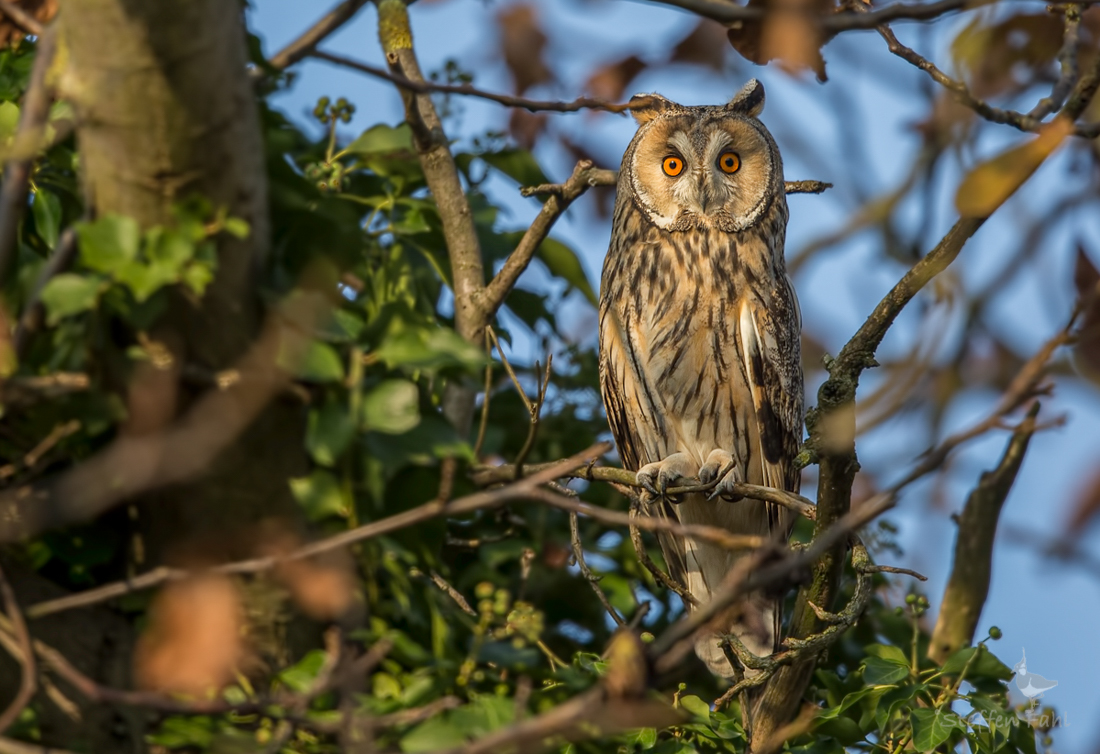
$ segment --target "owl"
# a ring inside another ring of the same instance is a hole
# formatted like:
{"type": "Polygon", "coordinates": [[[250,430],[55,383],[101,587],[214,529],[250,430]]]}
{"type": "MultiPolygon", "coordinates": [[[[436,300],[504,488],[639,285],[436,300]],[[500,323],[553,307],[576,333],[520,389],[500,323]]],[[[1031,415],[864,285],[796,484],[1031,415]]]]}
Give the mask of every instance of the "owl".
{"type": "MultiPolygon", "coordinates": [[[[801,474],[794,462],[803,434],[803,385],[800,355],[800,311],[784,264],[784,240],[788,215],[781,158],[774,139],[758,118],[766,99],[763,86],[753,79],[725,106],[682,106],[657,95],[638,95],[633,113],[640,126],[621,162],[610,246],[603,267],[599,316],[601,394],[623,465],[639,474],[645,513],[689,524],[705,524],[748,535],[790,534],[787,512],[767,502],[736,498],[729,485],[744,482],[798,492],[801,474]],[[665,491],[691,478],[717,483],[712,495],[691,494],[674,501],[665,491]]],[[[720,646],[721,635],[733,633],[757,656],[774,653],[779,638],[780,604],[775,595],[750,594],[696,640],[696,653],[715,674],[736,678],[744,669],[732,668],[720,646]]],[[[670,574],[701,604],[709,600],[738,559],[747,553],[665,532],[658,537],[670,574]]]]}

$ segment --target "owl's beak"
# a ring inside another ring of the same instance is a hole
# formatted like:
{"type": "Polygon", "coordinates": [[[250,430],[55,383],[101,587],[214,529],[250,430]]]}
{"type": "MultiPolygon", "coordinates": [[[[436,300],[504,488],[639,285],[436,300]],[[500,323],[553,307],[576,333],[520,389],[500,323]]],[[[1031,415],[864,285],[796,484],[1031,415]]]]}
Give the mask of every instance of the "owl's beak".
{"type": "Polygon", "coordinates": [[[708,177],[705,173],[701,173],[698,178],[697,185],[697,195],[699,198],[700,214],[707,214],[710,197],[710,193],[707,186],[708,177]]]}

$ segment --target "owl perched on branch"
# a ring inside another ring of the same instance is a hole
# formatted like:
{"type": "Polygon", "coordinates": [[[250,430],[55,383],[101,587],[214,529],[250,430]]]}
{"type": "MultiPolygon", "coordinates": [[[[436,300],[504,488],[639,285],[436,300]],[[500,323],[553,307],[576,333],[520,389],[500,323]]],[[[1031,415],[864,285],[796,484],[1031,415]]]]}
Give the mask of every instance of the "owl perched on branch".
{"type": "MultiPolygon", "coordinates": [[[[774,140],[758,118],[764,104],[764,87],[753,79],[725,106],[685,107],[656,95],[645,95],[644,107],[632,110],[640,128],[624,154],[618,184],[611,242],[603,269],[600,306],[600,371],[603,400],[624,467],[636,471],[648,493],[643,496],[646,513],[690,524],[705,524],[748,535],[789,534],[787,513],[773,504],[733,497],[729,484],[744,482],[798,492],[801,476],[794,462],[802,438],[803,386],[800,358],[800,312],[784,263],[784,238],[788,215],[781,158],[774,140]],[[674,501],[663,493],[681,480],[697,477],[703,483],[719,480],[712,495],[693,494],[674,501]]],[[[750,594],[730,612],[729,623],[696,640],[696,653],[715,674],[736,676],[719,644],[722,634],[734,633],[754,655],[771,655],[779,639],[780,605],[774,595],[750,594]]],[[[700,603],[706,603],[743,552],[662,532],[659,539],[670,573],[700,603]]]]}

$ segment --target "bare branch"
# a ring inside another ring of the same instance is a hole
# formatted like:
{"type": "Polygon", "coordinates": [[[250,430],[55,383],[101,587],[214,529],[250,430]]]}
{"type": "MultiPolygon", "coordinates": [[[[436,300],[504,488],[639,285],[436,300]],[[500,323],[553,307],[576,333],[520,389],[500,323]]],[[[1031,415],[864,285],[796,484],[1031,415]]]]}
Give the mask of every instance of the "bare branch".
{"type": "Polygon", "coordinates": [[[580,537],[579,528],[578,513],[570,513],[570,521],[571,543],[574,559],[583,576],[589,584],[608,613],[618,626],[626,625],[624,620],[610,603],[606,595],[598,585],[600,578],[594,575],[585,560],[583,544],[580,537]]]}
{"type": "MultiPolygon", "coordinates": [[[[219,574],[247,574],[270,570],[281,563],[309,558],[392,532],[420,522],[440,517],[463,514],[498,506],[510,501],[529,497],[541,485],[587,464],[610,449],[609,443],[599,443],[580,453],[537,471],[512,484],[489,491],[476,493],[445,503],[435,500],[403,512],[332,536],[304,546],[284,555],[255,558],[222,565],[210,570],[219,574]]],[[[75,608],[84,607],[133,592],[152,588],[162,583],[187,577],[192,573],[181,569],[160,568],[126,581],[109,584],[77,594],[36,604],[27,610],[28,617],[35,618],[75,608]]],[[[566,498],[562,505],[581,506],[580,512],[588,512],[588,507],[566,498]]]]}
{"type": "MultiPolygon", "coordinates": [[[[556,191],[540,192],[550,194],[539,213],[501,269],[484,290],[480,302],[488,318],[494,315],[547,236],[552,225],[565,211],[573,201],[593,185],[591,172],[594,168],[590,161],[582,160],[576,166],[570,178],[556,191]]],[[[602,174],[608,171],[598,171],[602,174]]]]}
{"type": "MultiPolygon", "coordinates": [[[[808,193],[819,194],[831,188],[833,184],[816,180],[785,181],[785,192],[789,194],[808,193]]],[[[618,178],[618,170],[602,169],[591,167],[587,173],[589,186],[615,186],[618,178]]],[[[535,186],[524,187],[520,189],[522,196],[545,195],[561,195],[565,190],[566,184],[543,184],[535,186]]]]}
{"type": "Polygon", "coordinates": [[[7,19],[24,32],[29,35],[41,38],[45,32],[45,27],[36,19],[22,8],[10,0],[0,0],[0,10],[7,19]]]}
{"type": "MultiPolygon", "coordinates": [[[[47,73],[53,60],[57,35],[55,30],[45,34],[38,25],[39,40],[29,83],[19,115],[19,121],[10,152],[11,156],[3,166],[3,181],[0,187],[0,285],[5,281],[15,255],[18,227],[27,205],[27,189],[37,150],[48,117],[53,95],[47,82],[47,73]]],[[[15,21],[12,11],[26,14],[9,2],[0,8],[15,21]]]]}
{"type": "Polygon", "coordinates": [[[978,484],[970,494],[959,519],[952,571],[946,588],[928,653],[930,658],[941,664],[954,652],[971,643],[988,594],[992,568],[993,547],[1001,509],[1012,487],[1035,429],[1039,405],[1036,401],[1025,420],[1012,436],[1000,461],[994,470],[983,473],[978,484]]]}
{"type": "Polygon", "coordinates": [[[25,621],[11,586],[1,568],[0,570],[0,599],[3,603],[5,613],[17,643],[18,653],[15,658],[21,666],[21,682],[16,696],[5,710],[0,713],[0,733],[6,731],[16,720],[32,699],[37,689],[37,673],[32,641],[25,621]]]}
{"type": "Polygon", "coordinates": [[[1059,109],[1062,105],[1079,79],[1078,56],[1082,7],[1075,4],[1069,4],[1063,10],[1064,35],[1063,44],[1057,56],[1061,70],[1059,78],[1052,88],[1050,96],[1042,99],[1027,115],[1042,119],[1059,109]]]}
{"type": "MultiPolygon", "coordinates": [[[[313,54],[317,45],[355,16],[360,9],[367,4],[367,0],[344,0],[297,38],[267,60],[270,67],[281,71],[300,60],[313,54]]],[[[264,71],[257,69],[261,77],[264,71]]]]}

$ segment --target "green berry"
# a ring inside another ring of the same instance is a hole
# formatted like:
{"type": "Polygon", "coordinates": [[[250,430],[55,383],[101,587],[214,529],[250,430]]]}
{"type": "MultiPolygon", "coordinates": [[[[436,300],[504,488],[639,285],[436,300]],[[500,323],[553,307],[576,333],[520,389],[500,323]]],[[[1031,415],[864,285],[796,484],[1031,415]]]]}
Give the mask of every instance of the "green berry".
{"type": "Polygon", "coordinates": [[[1003,634],[1002,630],[996,626],[992,626],[989,630],[989,635],[992,640],[998,640],[1002,638],[1003,634]]]}

